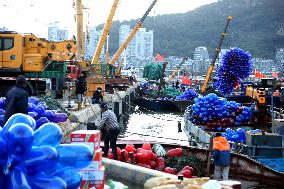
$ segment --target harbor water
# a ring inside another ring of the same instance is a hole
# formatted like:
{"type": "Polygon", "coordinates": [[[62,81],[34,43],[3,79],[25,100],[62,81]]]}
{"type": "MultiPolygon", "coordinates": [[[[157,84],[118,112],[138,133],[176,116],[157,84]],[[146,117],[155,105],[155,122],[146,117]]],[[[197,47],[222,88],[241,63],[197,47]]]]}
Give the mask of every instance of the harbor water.
{"type": "Polygon", "coordinates": [[[188,139],[187,135],[183,131],[178,133],[178,123],[180,120],[182,131],[184,126],[183,119],[183,114],[181,113],[156,112],[150,111],[143,111],[137,110],[129,114],[129,117],[124,134],[120,138],[120,140],[131,141],[142,141],[162,143],[169,143],[183,145],[188,145],[188,139]]]}

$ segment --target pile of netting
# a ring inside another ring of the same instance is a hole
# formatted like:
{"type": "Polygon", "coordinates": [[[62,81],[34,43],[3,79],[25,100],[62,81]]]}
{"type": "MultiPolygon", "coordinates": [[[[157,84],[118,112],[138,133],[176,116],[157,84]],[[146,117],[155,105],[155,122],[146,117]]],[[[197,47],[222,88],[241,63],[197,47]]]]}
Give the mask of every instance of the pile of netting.
{"type": "Polygon", "coordinates": [[[143,74],[143,78],[146,78],[150,80],[159,80],[161,77],[163,70],[162,65],[157,63],[149,63],[145,65],[144,68],[143,74]]]}
{"type": "Polygon", "coordinates": [[[171,86],[168,86],[164,88],[161,90],[161,95],[166,99],[173,99],[181,93],[182,92],[177,89],[171,86]]]}

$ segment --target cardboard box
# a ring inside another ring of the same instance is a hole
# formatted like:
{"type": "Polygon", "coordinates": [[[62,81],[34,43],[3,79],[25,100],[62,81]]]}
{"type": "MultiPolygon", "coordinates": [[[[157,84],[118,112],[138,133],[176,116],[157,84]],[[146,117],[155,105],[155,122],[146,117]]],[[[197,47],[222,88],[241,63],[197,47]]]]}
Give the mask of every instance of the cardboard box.
{"type": "Polygon", "coordinates": [[[104,180],[92,181],[87,181],[85,180],[81,182],[80,189],[104,189],[104,180]]]}
{"type": "Polygon", "coordinates": [[[70,136],[71,143],[82,143],[86,144],[92,149],[95,151],[98,149],[100,149],[100,141],[101,143],[100,135],[100,131],[98,130],[78,130],[71,133],[70,136]]]}
{"type": "Polygon", "coordinates": [[[93,171],[100,170],[102,166],[102,150],[101,148],[97,150],[94,153],[93,160],[91,164],[87,167],[83,169],[80,170],[83,171],[93,171]]]}
{"type": "Polygon", "coordinates": [[[80,171],[82,176],[82,180],[81,182],[80,189],[89,189],[93,187],[97,189],[103,189],[104,187],[104,183],[105,177],[104,172],[105,174],[105,168],[103,166],[98,170],[82,170],[80,171]]]}

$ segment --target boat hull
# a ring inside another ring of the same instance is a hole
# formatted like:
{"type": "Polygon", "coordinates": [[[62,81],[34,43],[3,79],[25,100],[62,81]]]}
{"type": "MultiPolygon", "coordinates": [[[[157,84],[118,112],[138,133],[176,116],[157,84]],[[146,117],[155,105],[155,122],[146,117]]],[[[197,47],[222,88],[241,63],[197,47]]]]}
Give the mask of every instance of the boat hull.
{"type": "MultiPolygon", "coordinates": [[[[154,111],[173,112],[184,112],[188,106],[192,105],[194,102],[194,100],[182,100],[178,101],[172,100],[162,100],[147,98],[143,97],[139,97],[134,100],[134,103],[143,109],[154,111]]],[[[251,103],[251,99],[250,97],[242,96],[230,96],[225,98],[229,101],[235,101],[238,103],[251,103]]]]}
{"type": "MultiPolygon", "coordinates": [[[[259,162],[247,156],[241,154],[231,153],[230,176],[233,180],[244,180],[257,182],[259,185],[268,186],[271,188],[283,188],[284,173],[277,171],[265,166],[259,162]]],[[[205,149],[200,148],[191,146],[185,146],[166,144],[161,145],[167,150],[179,147],[183,148],[184,154],[187,155],[193,155],[202,161],[208,161],[208,157],[209,151],[205,149]]],[[[118,141],[117,147],[125,148],[125,145],[130,143],[134,144],[136,148],[141,147],[144,141],[118,141]]],[[[210,168],[210,175],[212,175],[214,170],[212,165],[210,168]]],[[[154,142],[150,143],[154,145],[154,142]]],[[[213,164],[211,161],[211,165],[213,164]]]]}
{"type": "Polygon", "coordinates": [[[143,109],[154,111],[173,112],[184,112],[188,106],[192,104],[194,102],[192,101],[181,101],[163,100],[158,100],[141,97],[134,100],[134,103],[143,109]]]}

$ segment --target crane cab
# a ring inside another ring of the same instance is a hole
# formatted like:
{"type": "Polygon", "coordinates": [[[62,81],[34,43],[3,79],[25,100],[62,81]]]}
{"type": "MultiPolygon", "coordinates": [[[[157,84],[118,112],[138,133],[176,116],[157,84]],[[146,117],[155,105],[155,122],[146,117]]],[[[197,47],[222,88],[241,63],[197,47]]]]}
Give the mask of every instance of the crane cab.
{"type": "Polygon", "coordinates": [[[9,32],[4,31],[6,32],[0,32],[0,72],[5,72],[5,71],[9,72],[11,71],[20,72],[21,70],[21,66],[23,61],[24,43],[24,37],[20,34],[13,32],[9,32]]]}

